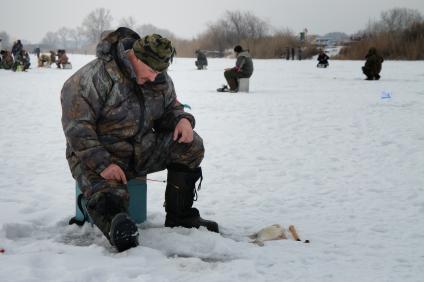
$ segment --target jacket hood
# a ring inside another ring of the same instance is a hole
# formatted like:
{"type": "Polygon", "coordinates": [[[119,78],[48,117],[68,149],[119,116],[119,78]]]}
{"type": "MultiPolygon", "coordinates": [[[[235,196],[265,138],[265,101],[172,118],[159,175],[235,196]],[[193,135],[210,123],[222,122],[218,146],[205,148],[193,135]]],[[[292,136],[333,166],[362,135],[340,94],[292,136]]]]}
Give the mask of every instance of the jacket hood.
{"type": "Polygon", "coordinates": [[[246,57],[251,58],[251,57],[250,53],[246,50],[244,50],[238,54],[237,57],[246,57]]]}
{"type": "Polygon", "coordinates": [[[104,36],[96,47],[96,55],[99,59],[103,59],[109,61],[113,59],[116,55],[118,43],[121,43],[121,49],[125,50],[131,48],[132,44],[136,40],[140,38],[140,37],[137,33],[130,29],[125,27],[121,27],[116,30],[104,36]]]}
{"type": "Polygon", "coordinates": [[[98,58],[107,62],[114,60],[116,61],[120,69],[128,78],[135,79],[135,73],[131,64],[127,56],[126,51],[132,48],[133,43],[140,38],[138,34],[130,29],[125,27],[121,27],[116,30],[105,35],[99,43],[96,48],[96,55],[98,58]]]}

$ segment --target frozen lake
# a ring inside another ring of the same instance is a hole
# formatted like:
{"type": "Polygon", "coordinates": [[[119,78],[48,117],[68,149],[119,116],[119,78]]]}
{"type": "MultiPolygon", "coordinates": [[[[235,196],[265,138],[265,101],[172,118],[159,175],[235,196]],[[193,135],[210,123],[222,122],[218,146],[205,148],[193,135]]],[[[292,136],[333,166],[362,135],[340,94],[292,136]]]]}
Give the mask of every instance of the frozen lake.
{"type": "MultiPolygon", "coordinates": [[[[23,74],[0,70],[0,119],[3,125],[0,134],[0,247],[6,250],[0,254],[1,281],[238,281],[304,281],[365,282],[386,281],[423,282],[424,251],[424,62],[384,61],[381,81],[365,81],[361,71],[362,61],[330,61],[329,69],[316,69],[316,61],[254,60],[255,72],[250,82],[250,93],[217,93],[216,89],[224,83],[223,69],[234,65],[234,59],[209,59],[208,71],[195,70],[194,59],[176,58],[170,70],[180,102],[191,105],[191,112],[196,118],[196,130],[204,139],[207,154],[202,164],[204,179],[196,205],[204,217],[216,220],[220,225],[222,236],[202,230],[163,227],[165,216],[163,208],[165,185],[161,183],[148,183],[148,221],[140,226],[141,246],[117,254],[98,230],[87,224],[83,227],[66,225],[74,210],[74,184],[65,159],[65,140],[61,126],[60,90],[65,81],[74,71],[95,57],[70,54],[73,70],[38,69],[33,56],[33,68],[23,74]],[[310,244],[287,240],[265,242],[264,248],[251,244],[247,236],[275,222],[286,227],[294,223],[301,238],[310,240],[310,244]]],[[[149,177],[160,180],[166,179],[166,172],[160,172],[149,177]]]]}

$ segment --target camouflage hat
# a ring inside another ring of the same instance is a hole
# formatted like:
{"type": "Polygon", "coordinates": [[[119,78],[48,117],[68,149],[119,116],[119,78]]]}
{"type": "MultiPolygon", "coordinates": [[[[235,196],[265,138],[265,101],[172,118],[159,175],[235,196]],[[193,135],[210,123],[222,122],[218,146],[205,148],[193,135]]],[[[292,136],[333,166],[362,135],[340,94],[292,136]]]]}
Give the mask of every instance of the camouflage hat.
{"type": "Polygon", "coordinates": [[[148,35],[143,38],[136,40],[133,45],[133,49],[136,56],[138,58],[153,69],[159,72],[166,70],[171,63],[175,50],[171,43],[168,39],[161,36],[157,34],[151,34],[153,35],[148,35]]]}

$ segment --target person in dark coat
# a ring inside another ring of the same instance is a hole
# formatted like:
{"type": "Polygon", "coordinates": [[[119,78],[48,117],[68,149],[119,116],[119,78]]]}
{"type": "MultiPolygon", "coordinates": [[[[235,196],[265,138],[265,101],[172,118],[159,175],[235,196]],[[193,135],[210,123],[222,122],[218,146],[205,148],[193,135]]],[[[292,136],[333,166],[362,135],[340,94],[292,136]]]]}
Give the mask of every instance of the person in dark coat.
{"type": "Polygon", "coordinates": [[[317,59],[318,61],[317,67],[324,68],[328,67],[329,63],[328,62],[329,56],[322,50],[320,50],[319,54],[317,59]]]}
{"type": "Polygon", "coordinates": [[[373,47],[371,48],[370,48],[367,55],[366,56],[366,60],[365,64],[362,68],[363,73],[367,76],[366,80],[379,80],[380,78],[380,74],[384,60],[382,56],[378,54],[377,49],[373,47]]]}
{"type": "Polygon", "coordinates": [[[12,53],[14,57],[23,49],[23,44],[22,46],[21,40],[17,40],[16,43],[15,41],[12,47],[12,53]]]}
{"type": "Polygon", "coordinates": [[[0,66],[0,69],[12,69],[12,68],[14,64],[14,59],[10,51],[5,50],[1,50],[0,53],[2,58],[0,66]]]}
{"type": "Polygon", "coordinates": [[[35,55],[36,53],[37,58],[41,57],[40,56],[41,51],[39,47],[36,47],[34,50],[35,55]]]}
{"type": "Polygon", "coordinates": [[[14,71],[20,70],[21,71],[25,71],[29,68],[31,64],[30,61],[30,57],[28,53],[25,49],[21,49],[16,55],[15,57],[15,61],[13,66],[12,69],[14,71]]]}
{"type": "Polygon", "coordinates": [[[203,139],[193,130],[195,123],[194,116],[184,111],[183,106],[177,99],[173,82],[167,71],[175,50],[169,40],[157,34],[148,35],[142,38],[130,29],[121,27],[107,35],[97,46],[97,58],[81,68],[65,82],[61,92],[62,114],[62,124],[67,143],[66,156],[73,176],[79,184],[85,200],[89,217],[118,251],[122,251],[138,245],[138,228],[128,215],[129,195],[127,185],[128,180],[166,169],[168,173],[165,195],[166,227],[175,227],[198,228],[202,226],[211,231],[219,232],[217,223],[200,217],[199,211],[193,207],[193,201],[197,199],[196,184],[203,178],[200,164],[204,155],[203,139]]]}
{"type": "Polygon", "coordinates": [[[56,62],[57,68],[65,68],[66,65],[69,64],[69,59],[66,53],[66,50],[63,49],[59,49],[57,52],[57,56],[58,58],[56,62]]]}
{"type": "Polygon", "coordinates": [[[205,54],[201,51],[200,50],[196,50],[195,53],[197,57],[197,61],[196,59],[195,64],[198,70],[204,69],[208,64],[207,58],[205,54]]]}
{"type": "MultiPolygon", "coordinates": [[[[228,84],[230,92],[238,92],[238,79],[243,78],[250,78],[253,73],[254,68],[252,58],[248,50],[244,50],[239,44],[233,48],[237,58],[235,67],[231,68],[225,69],[224,76],[228,84]]],[[[226,85],[221,88],[216,89],[219,92],[223,92],[228,90],[226,85]]]]}

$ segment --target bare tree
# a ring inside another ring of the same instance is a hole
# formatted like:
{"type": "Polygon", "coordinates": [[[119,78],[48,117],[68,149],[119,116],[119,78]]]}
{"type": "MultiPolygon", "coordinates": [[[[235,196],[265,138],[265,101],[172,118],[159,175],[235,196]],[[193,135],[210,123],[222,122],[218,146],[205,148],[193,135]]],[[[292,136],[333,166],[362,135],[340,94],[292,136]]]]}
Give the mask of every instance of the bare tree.
{"type": "Polygon", "coordinates": [[[134,30],[136,27],[136,21],[131,15],[130,17],[122,18],[119,23],[119,26],[127,27],[134,30]]]}
{"type": "Polygon", "coordinates": [[[226,39],[226,29],[222,27],[222,22],[214,24],[209,24],[207,31],[200,35],[199,38],[200,44],[200,48],[204,49],[217,50],[222,53],[223,53],[225,49],[229,46],[229,44],[226,39]]]}
{"type": "Polygon", "coordinates": [[[1,31],[0,34],[1,43],[0,44],[1,48],[10,48],[11,46],[10,41],[10,37],[7,32],[3,31],[1,31]]]}
{"type": "Polygon", "coordinates": [[[58,37],[60,46],[66,49],[67,47],[68,49],[68,44],[70,36],[71,31],[70,29],[66,27],[61,27],[57,32],[58,37]]]}
{"type": "Polygon", "coordinates": [[[84,38],[84,29],[81,27],[76,27],[78,28],[72,29],[70,30],[69,35],[73,42],[74,46],[74,48],[79,49],[81,46],[82,42],[84,38]]]}
{"type": "Polygon", "coordinates": [[[365,31],[359,33],[359,40],[350,45],[343,48],[340,52],[338,58],[347,59],[362,59],[370,47],[376,47],[385,59],[406,59],[415,60],[424,58],[424,24],[423,17],[418,10],[403,8],[395,8],[381,13],[381,20],[369,23],[365,31]]]}
{"type": "Polygon", "coordinates": [[[76,49],[79,49],[83,40],[84,36],[84,29],[81,27],[77,27],[77,28],[69,30],[69,37],[72,42],[72,46],[76,49]]]}
{"type": "Polygon", "coordinates": [[[256,40],[266,36],[269,30],[269,24],[249,12],[241,12],[237,11],[235,12],[227,11],[222,19],[219,20],[215,23],[209,25],[207,30],[204,34],[200,36],[202,39],[202,45],[206,45],[210,49],[218,50],[222,53],[226,48],[230,48],[237,44],[244,42],[249,46],[256,40]]]}
{"type": "Polygon", "coordinates": [[[90,13],[84,20],[82,25],[85,31],[85,35],[86,35],[90,43],[94,43],[98,42],[103,31],[107,30],[110,28],[112,20],[113,19],[110,13],[110,10],[106,10],[105,8],[98,8],[90,13]]]}
{"type": "Polygon", "coordinates": [[[44,37],[41,42],[50,48],[51,48],[55,49],[60,41],[59,38],[58,34],[55,32],[47,32],[45,36],[44,37]]]}
{"type": "Polygon", "coordinates": [[[244,22],[242,14],[238,11],[234,12],[227,11],[226,14],[224,21],[227,21],[228,25],[227,24],[229,33],[233,36],[235,42],[240,42],[242,38],[243,38],[247,37],[247,33],[245,27],[243,23],[244,22]]]}
{"type": "Polygon", "coordinates": [[[244,15],[244,23],[246,31],[246,33],[249,38],[256,39],[266,36],[269,31],[269,24],[250,13],[249,12],[244,15]]]}
{"type": "Polygon", "coordinates": [[[417,10],[406,8],[395,8],[390,10],[382,12],[381,17],[381,22],[386,31],[391,32],[399,32],[403,31],[411,26],[415,23],[421,22],[423,18],[419,11],[417,10]]]}
{"type": "Polygon", "coordinates": [[[228,31],[235,40],[239,42],[242,40],[251,39],[257,39],[266,35],[266,34],[269,29],[269,25],[264,21],[249,12],[242,13],[238,11],[234,12],[227,11],[224,21],[226,21],[229,29],[228,31]]]}

